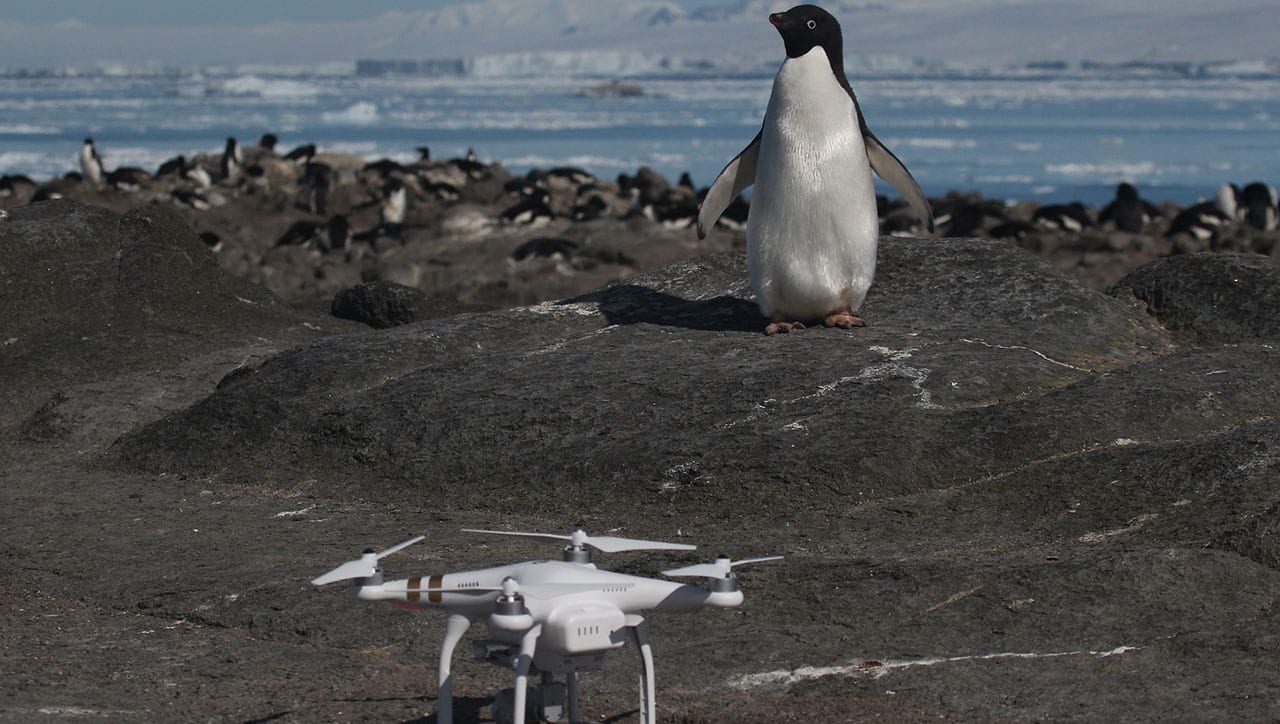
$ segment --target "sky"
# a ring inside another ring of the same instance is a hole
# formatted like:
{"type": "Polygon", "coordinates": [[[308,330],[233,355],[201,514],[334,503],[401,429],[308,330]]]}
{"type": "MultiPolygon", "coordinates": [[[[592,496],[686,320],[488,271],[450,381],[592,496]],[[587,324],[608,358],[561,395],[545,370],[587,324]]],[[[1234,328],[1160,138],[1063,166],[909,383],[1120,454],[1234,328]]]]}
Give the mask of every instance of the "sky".
{"type": "MultiPolygon", "coordinates": [[[[359,20],[390,11],[409,11],[438,9],[465,0],[362,0],[358,3],[347,0],[219,0],[196,2],[189,0],[48,0],[44,2],[26,2],[12,0],[0,6],[0,23],[5,21],[38,24],[53,23],[73,19],[92,25],[112,26],[125,25],[159,27],[199,25],[247,25],[267,22],[290,21],[306,18],[320,22],[359,20]]],[[[687,9],[709,5],[712,0],[673,0],[687,9]]]]}
{"type": "MultiPolygon", "coordinates": [[[[763,18],[790,4],[789,0],[667,0],[690,10],[706,8],[731,12],[671,24],[656,16],[658,0],[203,0],[11,0],[0,4],[0,68],[30,69],[155,64],[167,67],[274,65],[317,67],[366,59],[435,59],[572,51],[644,53],[680,58],[774,57],[777,38],[763,18]]],[[[846,55],[909,59],[969,67],[1004,67],[1042,61],[1264,61],[1280,68],[1280,17],[1273,0],[873,0],[825,0],[846,24],[846,55]]]]}
{"type": "Polygon", "coordinates": [[[216,0],[212,2],[193,2],[186,0],[48,0],[44,2],[7,2],[0,10],[0,22],[7,21],[37,24],[52,23],[73,19],[94,25],[112,26],[125,25],[160,27],[196,25],[244,25],[309,17],[322,22],[358,19],[390,10],[408,11],[439,8],[459,0],[363,0],[357,3],[346,0],[216,0]]]}

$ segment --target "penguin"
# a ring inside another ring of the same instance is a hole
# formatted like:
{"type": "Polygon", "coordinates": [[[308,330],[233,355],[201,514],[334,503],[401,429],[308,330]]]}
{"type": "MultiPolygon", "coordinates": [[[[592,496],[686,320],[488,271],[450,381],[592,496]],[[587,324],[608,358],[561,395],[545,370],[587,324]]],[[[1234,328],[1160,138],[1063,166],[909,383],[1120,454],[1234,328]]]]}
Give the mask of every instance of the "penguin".
{"type": "Polygon", "coordinates": [[[1202,241],[1206,241],[1215,238],[1220,228],[1237,220],[1238,200],[1240,191],[1235,184],[1222,184],[1217,191],[1214,202],[1203,201],[1185,209],[1175,216],[1164,236],[1171,237],[1181,234],[1188,235],[1202,241]]]}
{"type": "Polygon", "coordinates": [[[227,137],[220,163],[221,176],[224,183],[232,185],[240,180],[243,157],[238,141],[233,137],[227,137]]]}
{"type": "Polygon", "coordinates": [[[161,163],[153,176],[158,179],[168,176],[175,175],[182,175],[188,166],[186,156],[180,154],[161,163]]]}
{"type": "Polygon", "coordinates": [[[842,34],[837,19],[814,5],[800,5],[768,17],[784,41],[786,57],[776,75],[761,130],[742,152],[728,163],[711,186],[699,210],[697,225],[700,239],[741,191],[754,184],[746,227],[749,275],[760,311],[769,320],[765,334],[787,333],[815,320],[843,328],[866,325],[856,314],[874,278],[879,229],[872,170],[897,188],[932,233],[932,211],[920,187],[899,159],[870,131],[844,71],[842,34]]]}
{"type": "Polygon", "coordinates": [[[276,247],[304,245],[309,244],[318,236],[322,227],[321,223],[315,220],[305,219],[294,222],[276,241],[274,245],[276,247]]]}
{"type": "Polygon", "coordinates": [[[1040,207],[1034,212],[1032,221],[1043,228],[1056,231],[1077,232],[1092,227],[1093,223],[1089,216],[1088,210],[1082,202],[1075,201],[1068,204],[1053,204],[1040,207]]]}
{"type": "Polygon", "coordinates": [[[571,256],[581,245],[577,242],[569,239],[548,237],[538,237],[522,243],[513,250],[510,257],[513,261],[518,262],[536,258],[549,258],[558,256],[563,260],[571,256]]]}
{"type": "Polygon", "coordinates": [[[326,253],[338,251],[350,251],[352,236],[347,218],[343,215],[339,214],[331,217],[328,222],[327,229],[328,233],[327,244],[321,246],[321,251],[326,253]]]}
{"type": "Polygon", "coordinates": [[[314,143],[297,146],[290,151],[282,158],[304,165],[310,162],[317,154],[317,147],[314,143]]]}
{"type": "Polygon", "coordinates": [[[303,176],[299,183],[299,187],[308,192],[304,207],[313,213],[321,215],[327,215],[327,200],[331,185],[332,169],[329,165],[319,162],[308,162],[305,167],[303,176]]]}
{"type": "Polygon", "coordinates": [[[577,202],[571,211],[571,217],[576,222],[588,221],[602,218],[609,209],[609,204],[599,193],[589,193],[585,199],[577,202]]]}
{"type": "Polygon", "coordinates": [[[94,141],[91,137],[85,139],[79,154],[79,158],[83,176],[87,180],[97,186],[102,186],[104,179],[104,168],[102,159],[96,149],[94,141]]]}
{"type": "Polygon", "coordinates": [[[192,182],[197,189],[209,189],[212,185],[212,179],[206,169],[196,159],[191,159],[182,174],[182,177],[192,182]]]}
{"type": "Polygon", "coordinates": [[[106,184],[118,190],[127,191],[137,191],[148,184],[151,180],[151,176],[146,170],[135,167],[119,167],[105,175],[106,184]]]}
{"type": "Polygon", "coordinates": [[[1100,213],[1098,219],[1100,223],[1112,222],[1118,230],[1133,233],[1140,232],[1152,218],[1159,215],[1159,210],[1141,198],[1136,188],[1131,183],[1123,182],[1117,186],[1115,198],[1100,213]]]}
{"type": "Polygon", "coordinates": [[[522,196],[520,200],[500,213],[499,218],[504,224],[540,226],[550,221],[554,216],[550,206],[550,196],[547,192],[539,190],[522,196]]]}
{"type": "Polygon", "coordinates": [[[393,178],[384,186],[383,191],[384,200],[380,212],[381,222],[388,227],[398,228],[403,225],[407,208],[407,188],[399,179],[393,178]]]}
{"type": "Polygon", "coordinates": [[[8,198],[16,196],[29,190],[35,190],[36,184],[32,179],[25,175],[19,174],[7,175],[0,177],[0,198],[8,198]]]}
{"type": "Polygon", "coordinates": [[[1276,189],[1260,182],[1254,182],[1244,186],[1239,195],[1239,203],[1238,218],[1253,228],[1264,231],[1274,231],[1277,227],[1278,219],[1276,189]]]}

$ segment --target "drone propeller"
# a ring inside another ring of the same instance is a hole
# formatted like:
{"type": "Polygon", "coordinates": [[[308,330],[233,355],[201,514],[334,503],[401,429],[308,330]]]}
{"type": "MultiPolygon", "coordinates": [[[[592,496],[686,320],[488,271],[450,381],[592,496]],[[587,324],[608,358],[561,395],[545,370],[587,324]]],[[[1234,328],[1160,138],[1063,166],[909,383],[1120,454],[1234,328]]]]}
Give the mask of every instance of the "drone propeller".
{"type": "Polygon", "coordinates": [[[425,536],[417,536],[378,553],[368,550],[358,559],[349,561],[311,581],[313,585],[320,586],[336,582],[355,579],[368,578],[376,573],[380,559],[420,541],[424,540],[425,536]]]}
{"type": "Polygon", "coordinates": [[[729,578],[734,567],[748,564],[781,559],[783,556],[773,556],[733,561],[724,555],[718,557],[714,563],[706,564],[700,564],[664,571],[663,575],[675,577],[701,577],[715,579],[729,578]]]}
{"type": "Polygon", "coordinates": [[[607,553],[648,550],[696,550],[694,545],[605,536],[589,536],[584,529],[579,527],[574,529],[570,535],[542,533],[518,532],[474,529],[463,529],[464,532],[518,537],[535,540],[555,540],[568,542],[572,548],[579,550],[584,546],[590,546],[607,553]]]}

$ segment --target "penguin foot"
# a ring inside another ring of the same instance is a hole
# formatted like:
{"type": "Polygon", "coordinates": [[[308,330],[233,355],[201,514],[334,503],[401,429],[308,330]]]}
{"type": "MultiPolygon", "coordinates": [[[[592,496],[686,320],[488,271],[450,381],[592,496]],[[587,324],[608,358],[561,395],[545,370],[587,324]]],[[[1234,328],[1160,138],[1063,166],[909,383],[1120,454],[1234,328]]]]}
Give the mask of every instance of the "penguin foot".
{"type": "Polygon", "coordinates": [[[866,323],[863,319],[847,311],[843,311],[830,314],[824,320],[824,326],[829,327],[839,327],[845,329],[849,329],[855,327],[865,327],[866,323]]]}
{"type": "Polygon", "coordinates": [[[801,322],[773,321],[765,328],[765,334],[770,336],[778,334],[784,334],[789,333],[794,330],[804,329],[805,325],[801,322]]]}

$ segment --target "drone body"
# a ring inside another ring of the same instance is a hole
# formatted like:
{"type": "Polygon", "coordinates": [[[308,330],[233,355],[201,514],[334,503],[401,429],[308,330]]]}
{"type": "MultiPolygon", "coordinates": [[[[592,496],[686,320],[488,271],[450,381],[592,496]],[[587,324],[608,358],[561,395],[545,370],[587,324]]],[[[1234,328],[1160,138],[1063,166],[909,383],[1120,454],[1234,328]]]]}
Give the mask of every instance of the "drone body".
{"type": "Polygon", "coordinates": [[[530,672],[541,672],[543,683],[535,689],[539,717],[555,722],[565,712],[570,722],[578,720],[577,671],[599,667],[605,653],[624,646],[629,633],[644,660],[641,682],[641,722],[656,722],[653,658],[646,633],[644,613],[662,611],[692,611],[707,607],[723,608],[739,606],[743,600],[732,567],[773,557],[734,562],[722,557],[715,563],[665,571],[665,575],[708,577],[709,585],[704,587],[601,570],[591,563],[589,546],[609,552],[633,550],[691,550],[695,546],[606,537],[592,538],[579,528],[569,536],[482,531],[471,532],[568,541],[563,561],[537,560],[470,571],[385,581],[377,560],[423,539],[416,538],[377,554],[371,551],[311,581],[317,586],[350,579],[352,595],[362,600],[387,601],[408,608],[442,607],[449,613],[440,656],[438,722],[452,722],[452,655],[457,644],[472,624],[484,618],[491,638],[475,642],[476,658],[514,668],[516,682],[511,696],[495,698],[495,718],[523,723],[528,706],[530,672]],[[565,686],[553,683],[553,673],[566,675],[565,686]]]}

